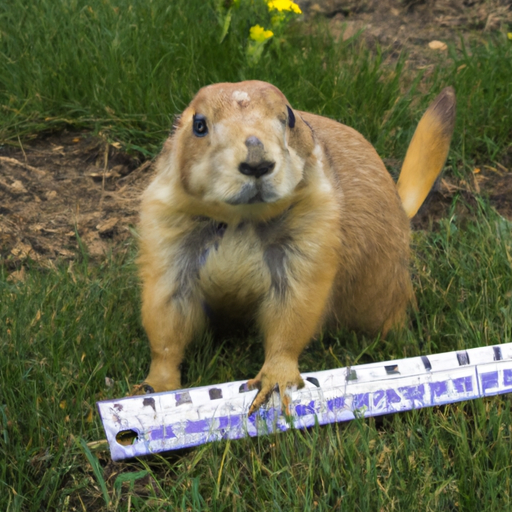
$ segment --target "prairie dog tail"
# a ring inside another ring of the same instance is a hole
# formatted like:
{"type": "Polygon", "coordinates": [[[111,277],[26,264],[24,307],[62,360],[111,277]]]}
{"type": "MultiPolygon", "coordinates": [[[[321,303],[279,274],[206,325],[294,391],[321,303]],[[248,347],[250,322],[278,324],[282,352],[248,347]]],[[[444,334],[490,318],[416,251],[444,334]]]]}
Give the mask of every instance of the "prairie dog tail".
{"type": "Polygon", "coordinates": [[[435,181],[442,169],[446,160],[454,128],[456,107],[455,90],[451,87],[446,87],[428,108],[422,117],[416,129],[406,154],[397,184],[398,192],[407,215],[410,219],[415,215],[427,196],[435,181]]]}

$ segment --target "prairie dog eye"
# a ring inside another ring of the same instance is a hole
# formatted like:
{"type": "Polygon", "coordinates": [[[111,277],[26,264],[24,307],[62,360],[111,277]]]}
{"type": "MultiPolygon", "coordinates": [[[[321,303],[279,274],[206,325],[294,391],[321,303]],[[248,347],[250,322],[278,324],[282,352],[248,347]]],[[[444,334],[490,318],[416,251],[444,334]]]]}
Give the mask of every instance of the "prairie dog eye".
{"type": "Polygon", "coordinates": [[[200,114],[197,114],[193,116],[193,132],[195,136],[200,137],[204,137],[208,132],[208,128],[205,116],[204,116],[200,114]]]}

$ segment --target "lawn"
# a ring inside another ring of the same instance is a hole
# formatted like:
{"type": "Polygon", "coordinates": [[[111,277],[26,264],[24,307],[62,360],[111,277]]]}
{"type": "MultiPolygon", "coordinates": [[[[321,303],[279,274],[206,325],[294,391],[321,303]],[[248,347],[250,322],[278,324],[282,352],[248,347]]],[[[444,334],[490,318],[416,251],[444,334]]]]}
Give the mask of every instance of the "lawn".
{"type": "MultiPolygon", "coordinates": [[[[512,510],[512,436],[511,397],[504,396],[401,414],[233,442],[221,442],[150,458],[113,464],[108,451],[89,443],[105,438],[95,401],[123,396],[148,372],[149,350],[140,318],[135,239],[100,261],[91,259],[83,244],[72,261],[57,261],[52,268],[26,260],[24,281],[10,279],[14,268],[1,246],[0,290],[0,511],[72,510],[420,510],[512,510]]],[[[292,19],[266,44],[258,63],[247,56],[249,27],[269,21],[265,4],[243,0],[239,3],[198,0],[88,0],[13,0],[0,4],[0,145],[13,145],[51,131],[86,129],[120,143],[124,151],[149,159],[157,153],[176,116],[203,84],[256,78],[272,82],[285,92],[293,107],[332,117],[361,131],[387,162],[400,162],[422,111],[445,85],[454,85],[458,97],[457,123],[445,176],[457,183],[471,183],[475,169],[484,166],[511,171],[512,137],[512,42],[505,33],[489,33],[484,41],[452,45],[432,73],[424,73],[408,66],[406,53],[395,57],[389,49],[369,47],[361,37],[333,40],[323,20],[303,24],[292,19]]],[[[419,307],[405,330],[379,342],[347,332],[332,333],[312,342],[301,358],[301,370],[314,371],[342,366],[510,342],[512,323],[512,236],[510,219],[497,212],[484,195],[455,193],[447,213],[430,221],[430,229],[414,231],[412,268],[419,307]]],[[[191,348],[185,369],[185,386],[195,386],[254,377],[263,362],[263,349],[257,337],[213,339],[208,333],[191,348]]]]}

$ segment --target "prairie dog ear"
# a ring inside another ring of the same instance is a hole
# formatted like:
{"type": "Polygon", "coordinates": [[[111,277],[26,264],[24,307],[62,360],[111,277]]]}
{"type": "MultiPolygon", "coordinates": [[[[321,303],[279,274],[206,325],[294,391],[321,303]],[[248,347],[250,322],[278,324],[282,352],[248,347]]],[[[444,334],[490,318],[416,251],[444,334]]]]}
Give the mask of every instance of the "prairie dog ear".
{"type": "Polygon", "coordinates": [[[315,145],[315,141],[312,128],[306,123],[298,111],[293,111],[287,104],[288,118],[288,132],[289,136],[288,141],[290,147],[293,148],[300,157],[305,159],[313,152],[315,145]]]}
{"type": "Polygon", "coordinates": [[[288,124],[289,128],[294,128],[296,123],[295,116],[292,109],[287,105],[286,108],[287,108],[288,116],[288,124]]]}

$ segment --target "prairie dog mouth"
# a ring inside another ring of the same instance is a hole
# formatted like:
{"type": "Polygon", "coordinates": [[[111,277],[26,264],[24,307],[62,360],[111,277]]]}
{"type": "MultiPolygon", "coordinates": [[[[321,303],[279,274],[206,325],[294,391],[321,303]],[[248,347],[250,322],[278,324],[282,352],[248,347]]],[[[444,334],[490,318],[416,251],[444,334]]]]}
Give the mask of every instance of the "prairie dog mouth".
{"type": "Polygon", "coordinates": [[[265,203],[271,203],[277,201],[277,194],[273,191],[268,189],[264,184],[246,183],[242,187],[238,193],[226,200],[227,204],[235,205],[265,203]]]}
{"type": "Polygon", "coordinates": [[[258,191],[254,197],[249,200],[249,204],[254,204],[256,203],[265,202],[260,192],[258,191]]]}

